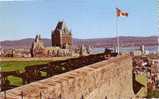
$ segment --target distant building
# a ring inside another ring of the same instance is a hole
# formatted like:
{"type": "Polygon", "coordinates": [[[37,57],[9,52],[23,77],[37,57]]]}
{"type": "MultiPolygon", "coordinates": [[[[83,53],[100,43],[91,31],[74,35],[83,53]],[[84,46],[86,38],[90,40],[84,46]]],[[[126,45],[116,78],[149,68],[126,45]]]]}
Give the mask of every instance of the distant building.
{"type": "Polygon", "coordinates": [[[140,50],[143,55],[145,54],[145,46],[143,44],[141,47],[140,45],[140,50]]]}
{"type": "Polygon", "coordinates": [[[35,38],[34,42],[32,43],[31,52],[32,57],[40,57],[44,56],[48,57],[61,56],[72,56],[72,49],[71,51],[72,45],[72,35],[70,31],[69,31],[67,27],[63,21],[59,21],[55,29],[52,33],[51,40],[52,38],[52,47],[45,47],[43,42],[40,36],[41,35],[37,35],[35,38]]]}
{"type": "Polygon", "coordinates": [[[129,53],[132,53],[133,56],[138,56],[142,55],[142,52],[140,50],[136,50],[132,52],[129,53]]]}
{"type": "Polygon", "coordinates": [[[13,57],[31,57],[31,54],[29,49],[14,49],[13,57]]]}
{"type": "Polygon", "coordinates": [[[85,46],[83,45],[80,46],[79,54],[80,56],[84,56],[87,55],[87,51],[85,46]]]}
{"type": "Polygon", "coordinates": [[[143,45],[141,46],[140,47],[140,48],[136,50],[134,50],[133,52],[129,52],[133,55],[136,56],[146,55],[149,55],[151,53],[147,50],[145,50],[145,46],[143,45]]]}
{"type": "Polygon", "coordinates": [[[31,54],[29,49],[19,48],[15,48],[17,49],[11,48],[13,49],[0,49],[0,57],[31,57],[31,54]]]}
{"type": "Polygon", "coordinates": [[[32,43],[31,52],[32,57],[37,57],[46,55],[45,54],[45,48],[42,40],[40,36],[41,35],[36,35],[34,42],[32,43]]]}
{"type": "Polygon", "coordinates": [[[63,21],[59,21],[54,31],[52,31],[52,46],[57,46],[61,48],[68,48],[72,47],[72,35],[70,29],[69,31],[66,25],[63,21]]]}
{"type": "Polygon", "coordinates": [[[43,40],[42,40],[40,35],[36,35],[36,36],[33,42],[32,43],[31,48],[29,49],[9,49],[3,50],[5,49],[0,49],[0,56],[3,57],[48,57],[65,56],[70,56],[74,55],[71,53],[73,53],[72,46],[72,36],[71,32],[67,27],[63,21],[59,21],[56,27],[52,33],[51,40],[52,38],[52,46],[48,47],[45,47],[44,44],[43,40]]]}

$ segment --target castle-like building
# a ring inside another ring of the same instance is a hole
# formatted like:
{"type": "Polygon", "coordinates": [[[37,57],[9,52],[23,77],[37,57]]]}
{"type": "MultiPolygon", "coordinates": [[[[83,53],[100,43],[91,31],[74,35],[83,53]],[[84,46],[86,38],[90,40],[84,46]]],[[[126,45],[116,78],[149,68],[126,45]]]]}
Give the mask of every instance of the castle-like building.
{"type": "Polygon", "coordinates": [[[42,40],[40,35],[36,35],[36,36],[32,44],[31,49],[31,55],[32,57],[36,56],[40,56],[38,57],[45,55],[45,51],[46,47],[45,49],[44,44],[42,40]]]}
{"type": "Polygon", "coordinates": [[[88,50],[83,46],[82,45],[80,49],[76,49],[76,50],[72,48],[72,34],[70,30],[68,28],[64,21],[59,21],[56,26],[54,30],[52,30],[51,35],[51,40],[52,46],[46,47],[43,41],[43,40],[40,35],[36,35],[36,36],[33,42],[32,43],[31,48],[26,50],[20,49],[12,49],[8,51],[6,54],[3,50],[4,53],[3,54],[1,50],[0,56],[15,57],[48,57],[65,56],[76,56],[78,55],[83,56],[88,54],[88,50]]]}
{"type": "Polygon", "coordinates": [[[72,55],[72,50],[71,52],[72,44],[72,34],[71,32],[63,21],[59,21],[57,24],[56,28],[52,31],[51,37],[52,45],[51,47],[44,47],[44,44],[40,36],[41,35],[37,35],[35,39],[32,44],[31,51],[32,58],[33,57],[49,56],[68,56],[72,55]]]}
{"type": "Polygon", "coordinates": [[[70,30],[68,30],[68,28],[64,22],[63,21],[59,21],[57,24],[56,28],[54,28],[56,29],[52,31],[52,37],[51,35],[52,41],[52,46],[57,46],[61,48],[70,48],[72,45],[72,35],[70,30]]]}

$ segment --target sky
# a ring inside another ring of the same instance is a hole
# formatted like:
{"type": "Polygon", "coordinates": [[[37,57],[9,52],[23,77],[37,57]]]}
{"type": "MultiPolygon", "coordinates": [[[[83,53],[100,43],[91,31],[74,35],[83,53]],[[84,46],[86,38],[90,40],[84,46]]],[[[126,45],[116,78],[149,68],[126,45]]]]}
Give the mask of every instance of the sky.
{"type": "Polygon", "coordinates": [[[66,23],[68,27],[72,32],[74,38],[86,39],[91,38],[105,38],[112,37],[116,36],[116,14],[115,16],[116,8],[117,7],[129,13],[129,17],[122,17],[118,18],[118,34],[121,36],[151,36],[158,35],[157,28],[157,20],[156,16],[157,9],[155,0],[16,0],[18,1],[12,0],[0,0],[0,41],[5,40],[16,40],[26,38],[34,38],[36,34],[41,34],[42,38],[51,38],[51,32],[55,27],[58,21],[62,20],[66,23]]]}

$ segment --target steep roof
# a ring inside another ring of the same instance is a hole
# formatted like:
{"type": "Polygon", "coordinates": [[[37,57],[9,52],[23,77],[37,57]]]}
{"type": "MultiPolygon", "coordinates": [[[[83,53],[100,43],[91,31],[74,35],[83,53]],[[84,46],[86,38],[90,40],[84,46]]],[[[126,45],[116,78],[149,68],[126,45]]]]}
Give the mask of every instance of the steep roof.
{"type": "Polygon", "coordinates": [[[56,29],[55,27],[55,31],[60,31],[61,29],[62,33],[70,34],[71,33],[68,28],[64,21],[59,21],[57,24],[56,29]]]}

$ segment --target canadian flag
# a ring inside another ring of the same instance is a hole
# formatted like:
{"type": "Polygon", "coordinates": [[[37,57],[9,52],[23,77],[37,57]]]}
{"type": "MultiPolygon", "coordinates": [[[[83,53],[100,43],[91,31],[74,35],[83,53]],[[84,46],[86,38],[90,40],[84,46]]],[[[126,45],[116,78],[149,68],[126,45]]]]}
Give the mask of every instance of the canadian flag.
{"type": "Polygon", "coordinates": [[[120,8],[116,8],[116,15],[117,17],[124,16],[128,17],[128,13],[119,9],[120,8]]]}

